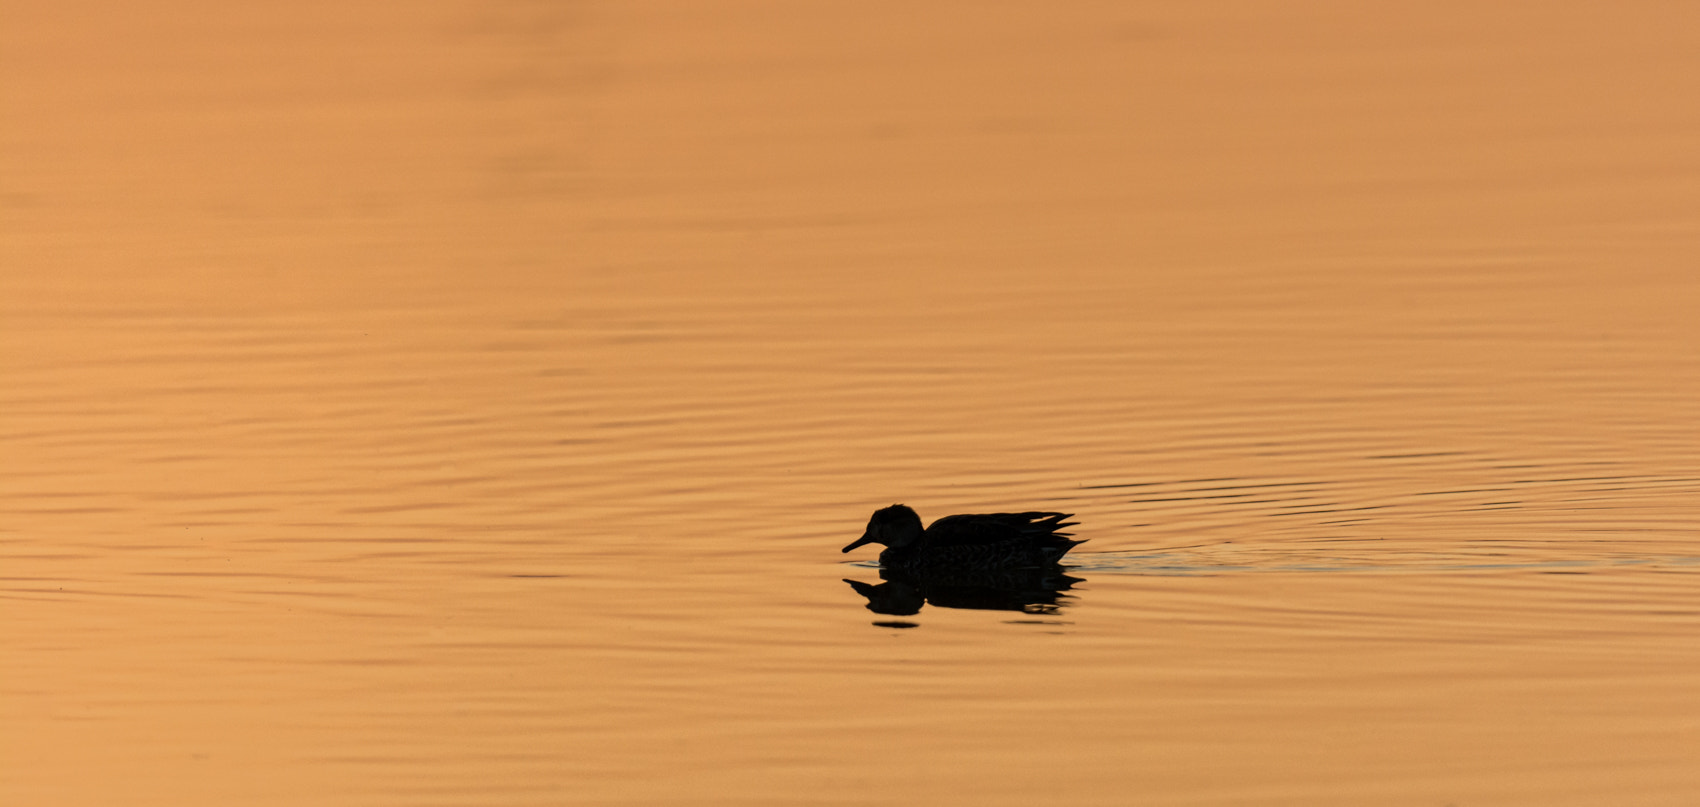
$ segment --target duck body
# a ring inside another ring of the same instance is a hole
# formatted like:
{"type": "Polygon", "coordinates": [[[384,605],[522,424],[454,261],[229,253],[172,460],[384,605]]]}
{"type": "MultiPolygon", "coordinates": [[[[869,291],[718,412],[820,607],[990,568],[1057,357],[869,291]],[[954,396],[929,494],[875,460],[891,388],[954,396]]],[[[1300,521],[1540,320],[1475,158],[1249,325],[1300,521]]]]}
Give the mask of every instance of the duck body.
{"type": "Polygon", "coordinates": [[[1061,529],[1072,525],[1070,513],[1040,512],[955,515],[939,519],[923,531],[919,516],[908,506],[894,505],[875,512],[863,536],[843,549],[845,553],[870,542],[886,545],[879,558],[883,567],[918,574],[934,574],[965,571],[1053,567],[1069,550],[1084,541],[1073,540],[1061,529]]]}

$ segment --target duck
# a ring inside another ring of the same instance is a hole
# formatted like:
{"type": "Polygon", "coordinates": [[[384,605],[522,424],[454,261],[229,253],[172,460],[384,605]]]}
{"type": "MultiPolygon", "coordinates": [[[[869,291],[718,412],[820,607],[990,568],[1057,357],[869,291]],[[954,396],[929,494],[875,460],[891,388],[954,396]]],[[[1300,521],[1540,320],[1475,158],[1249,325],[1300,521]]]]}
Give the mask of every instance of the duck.
{"type": "Polygon", "coordinates": [[[883,567],[919,574],[967,571],[1054,567],[1067,552],[1085,541],[1073,539],[1060,529],[1075,525],[1070,514],[1055,512],[1034,512],[954,515],[940,518],[923,530],[921,520],[915,510],[901,503],[874,511],[862,536],[841,550],[844,554],[869,543],[885,545],[878,558],[883,567]]]}

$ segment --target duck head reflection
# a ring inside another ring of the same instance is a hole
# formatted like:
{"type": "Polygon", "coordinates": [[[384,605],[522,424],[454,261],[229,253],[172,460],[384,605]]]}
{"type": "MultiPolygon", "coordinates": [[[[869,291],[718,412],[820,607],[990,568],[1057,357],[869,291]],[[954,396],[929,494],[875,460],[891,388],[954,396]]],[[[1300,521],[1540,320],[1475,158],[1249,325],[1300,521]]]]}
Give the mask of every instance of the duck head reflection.
{"type": "Polygon", "coordinates": [[[1034,614],[1056,614],[1074,598],[1062,593],[1085,580],[1064,574],[1059,568],[1044,568],[938,574],[916,574],[912,572],[886,568],[878,570],[883,583],[872,584],[850,579],[843,580],[868,601],[866,607],[875,613],[898,616],[915,615],[927,604],[942,608],[1012,611],[1034,614]]]}

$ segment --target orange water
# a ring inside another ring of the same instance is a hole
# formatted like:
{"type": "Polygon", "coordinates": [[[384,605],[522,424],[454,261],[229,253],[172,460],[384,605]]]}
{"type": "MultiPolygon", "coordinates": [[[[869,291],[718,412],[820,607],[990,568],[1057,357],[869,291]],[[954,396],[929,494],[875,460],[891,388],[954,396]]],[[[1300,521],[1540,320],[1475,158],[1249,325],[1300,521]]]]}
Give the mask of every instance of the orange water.
{"type": "Polygon", "coordinates": [[[461,804],[1687,805],[1700,791],[1700,96],[1700,12],[1687,5],[1271,4],[229,4],[6,4],[0,37],[0,802],[8,805],[461,804]],[[839,555],[874,509],[900,500],[922,513],[1065,509],[1080,520],[1072,588],[1022,612],[926,606],[912,614],[873,613],[844,579],[878,584],[871,551],[839,555]]]}

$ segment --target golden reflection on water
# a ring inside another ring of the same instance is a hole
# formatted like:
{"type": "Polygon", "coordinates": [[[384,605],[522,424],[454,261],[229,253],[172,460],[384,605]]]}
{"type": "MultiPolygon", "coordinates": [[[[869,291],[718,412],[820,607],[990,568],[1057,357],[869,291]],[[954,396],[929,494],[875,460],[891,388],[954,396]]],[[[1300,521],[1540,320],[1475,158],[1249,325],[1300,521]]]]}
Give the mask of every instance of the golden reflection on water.
{"type": "Polygon", "coordinates": [[[1700,402],[1700,22],[1686,5],[1371,8],[1348,3],[1084,5],[571,4],[245,4],[15,5],[0,32],[0,607],[0,800],[7,804],[1028,804],[1677,804],[1699,789],[1700,402]],[[1059,578],[966,586],[904,580],[839,555],[873,509],[897,500],[928,514],[1044,509],[1078,513],[1080,546],[1059,578]]]}

